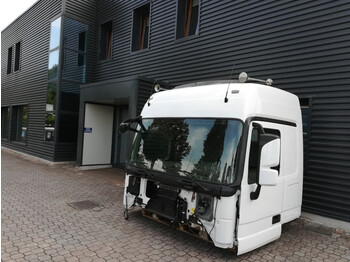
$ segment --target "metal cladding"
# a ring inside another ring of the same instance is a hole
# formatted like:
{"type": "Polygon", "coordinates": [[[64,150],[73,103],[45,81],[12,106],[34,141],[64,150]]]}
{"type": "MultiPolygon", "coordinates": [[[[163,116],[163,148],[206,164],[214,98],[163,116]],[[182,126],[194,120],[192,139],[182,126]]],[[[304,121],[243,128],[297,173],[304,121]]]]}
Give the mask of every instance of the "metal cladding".
{"type": "MultiPolygon", "coordinates": [[[[89,40],[87,70],[87,82],[91,83],[138,75],[163,81],[169,81],[172,86],[198,81],[220,79],[229,79],[234,64],[233,77],[237,78],[240,72],[248,72],[250,77],[262,79],[272,78],[275,86],[298,95],[304,102],[303,112],[305,141],[305,165],[303,210],[328,217],[349,221],[350,200],[349,196],[350,172],[350,94],[349,82],[350,54],[350,30],[349,26],[350,2],[346,0],[296,1],[238,1],[200,0],[200,11],[199,34],[186,38],[176,39],[177,1],[169,0],[150,2],[150,29],[148,49],[131,52],[132,24],[132,16],[133,10],[151,1],[142,0],[134,1],[122,0],[118,1],[40,0],[31,8],[2,32],[1,58],[2,88],[2,106],[28,104],[28,137],[25,145],[7,141],[1,141],[4,146],[53,161],[63,158],[63,154],[69,154],[71,160],[75,160],[75,147],[56,148],[54,144],[43,141],[44,132],[48,58],[50,31],[50,22],[62,14],[89,23],[89,40]],[[98,61],[99,26],[113,19],[112,59],[104,61],[98,61]],[[21,40],[22,58],[20,62],[20,70],[7,75],[7,56],[8,48],[14,45],[21,40]]],[[[147,100],[148,92],[143,92],[141,100],[147,100]]]]}

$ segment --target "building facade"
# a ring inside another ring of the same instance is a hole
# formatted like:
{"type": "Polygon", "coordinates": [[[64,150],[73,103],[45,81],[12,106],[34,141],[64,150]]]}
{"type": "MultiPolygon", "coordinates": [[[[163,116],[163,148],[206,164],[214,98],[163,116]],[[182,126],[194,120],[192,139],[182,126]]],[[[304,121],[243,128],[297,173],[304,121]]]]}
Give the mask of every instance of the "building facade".
{"type": "Polygon", "coordinates": [[[181,0],[40,0],[2,32],[1,58],[2,92],[1,104],[2,124],[1,136],[3,146],[52,161],[76,161],[77,165],[104,165],[123,166],[132,140],[131,135],[118,135],[117,128],[121,121],[139,114],[155,83],[170,87],[194,81],[235,78],[243,71],[256,78],[273,78],[274,86],[296,94],[300,99],[304,124],[304,152],[305,166],[303,207],[304,211],[350,222],[350,196],[350,2],[345,0],[294,1],[181,0]]]}

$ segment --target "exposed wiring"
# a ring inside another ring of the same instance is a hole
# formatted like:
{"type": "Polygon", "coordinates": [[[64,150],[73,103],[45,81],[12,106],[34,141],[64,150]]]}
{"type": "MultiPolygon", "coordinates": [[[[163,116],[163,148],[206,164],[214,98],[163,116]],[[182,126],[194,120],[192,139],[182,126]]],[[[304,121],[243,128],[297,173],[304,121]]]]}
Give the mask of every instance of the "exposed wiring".
{"type": "Polygon", "coordinates": [[[190,232],[195,235],[196,233],[192,231],[191,225],[188,223],[187,222],[187,226],[190,232]]]}
{"type": "Polygon", "coordinates": [[[199,217],[193,216],[197,219],[196,223],[188,222],[187,223],[188,228],[189,230],[192,234],[196,234],[192,229],[190,223],[192,224],[196,224],[197,223],[200,227],[201,228],[200,231],[204,230],[204,226],[202,222],[197,218],[199,217]]]}

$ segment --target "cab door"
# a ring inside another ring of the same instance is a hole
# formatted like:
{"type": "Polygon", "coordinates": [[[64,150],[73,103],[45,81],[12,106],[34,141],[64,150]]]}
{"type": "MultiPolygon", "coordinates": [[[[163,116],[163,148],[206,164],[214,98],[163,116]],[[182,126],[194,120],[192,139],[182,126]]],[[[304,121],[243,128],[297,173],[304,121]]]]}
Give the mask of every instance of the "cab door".
{"type": "Polygon", "coordinates": [[[248,136],[245,167],[241,187],[239,210],[237,237],[238,245],[238,253],[239,255],[250,251],[279,238],[281,234],[281,218],[283,195],[283,178],[281,175],[281,161],[284,157],[280,155],[281,149],[281,125],[267,122],[255,122],[250,125],[248,136]],[[263,158],[269,157],[269,150],[267,146],[261,147],[261,133],[270,134],[269,138],[275,136],[274,140],[270,144],[274,143],[275,151],[279,153],[278,159],[264,167],[261,166],[265,160],[263,158]],[[261,175],[266,175],[264,179],[264,185],[260,184],[261,175]],[[272,184],[265,178],[275,180],[272,184]]]}

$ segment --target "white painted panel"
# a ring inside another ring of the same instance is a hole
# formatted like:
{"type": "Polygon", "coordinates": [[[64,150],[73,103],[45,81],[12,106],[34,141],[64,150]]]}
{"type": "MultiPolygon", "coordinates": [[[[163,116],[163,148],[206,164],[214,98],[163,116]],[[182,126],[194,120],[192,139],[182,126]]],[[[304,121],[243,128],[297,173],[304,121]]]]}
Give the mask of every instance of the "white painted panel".
{"type": "MultiPolygon", "coordinates": [[[[277,184],[273,186],[261,186],[260,196],[255,200],[251,200],[250,196],[251,192],[255,192],[258,184],[248,184],[248,166],[250,146],[246,153],[246,158],[245,169],[242,181],[240,201],[240,215],[238,223],[237,239],[238,241],[238,254],[242,254],[266,244],[278,238],[281,233],[281,223],[279,222],[273,224],[272,218],[277,215],[281,215],[283,207],[284,171],[283,161],[285,161],[286,157],[285,155],[281,154],[280,159],[280,172],[277,180],[277,184]]],[[[284,144],[284,137],[283,128],[277,124],[264,122],[259,123],[265,128],[276,129],[281,132],[281,152],[283,152],[284,144]]],[[[249,138],[251,138],[252,127],[249,132],[249,138]]],[[[247,144],[250,145],[250,139],[247,144]]]]}
{"type": "Polygon", "coordinates": [[[281,224],[277,224],[270,227],[266,227],[266,229],[249,234],[245,237],[239,238],[238,241],[238,246],[237,255],[240,255],[246,253],[264,245],[279,238],[281,233],[281,224]]]}
{"type": "Polygon", "coordinates": [[[85,109],[84,137],[82,165],[110,164],[111,162],[112,139],[113,129],[113,107],[109,106],[92,104],[86,104],[85,109]]]}
{"type": "Polygon", "coordinates": [[[303,155],[302,148],[303,150],[301,135],[297,134],[301,134],[300,125],[296,128],[285,126],[284,129],[285,145],[284,149],[283,154],[288,157],[288,161],[283,162],[284,171],[284,184],[283,207],[283,211],[286,212],[292,209],[298,208],[300,210],[294,214],[296,214],[295,218],[299,216],[301,211],[302,197],[302,187],[303,165],[303,155]],[[295,143],[296,140],[299,143],[295,143]]]}

